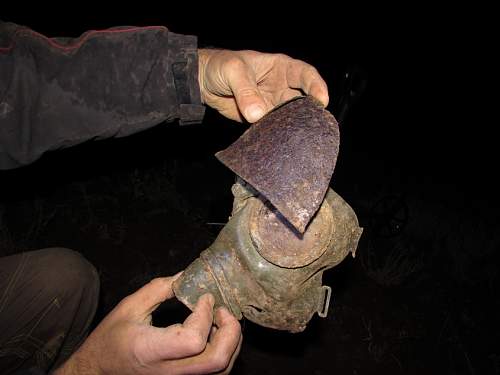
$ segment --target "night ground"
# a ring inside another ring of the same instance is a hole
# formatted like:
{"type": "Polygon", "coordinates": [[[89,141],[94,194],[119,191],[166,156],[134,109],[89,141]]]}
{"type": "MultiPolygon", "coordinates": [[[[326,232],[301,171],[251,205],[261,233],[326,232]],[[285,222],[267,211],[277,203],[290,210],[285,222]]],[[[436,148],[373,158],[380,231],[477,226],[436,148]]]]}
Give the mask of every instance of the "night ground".
{"type": "MultiPolygon", "coordinates": [[[[314,317],[303,334],[291,334],[263,328],[244,320],[244,344],[233,374],[500,374],[500,333],[497,316],[500,303],[498,196],[492,164],[494,140],[485,135],[486,124],[464,116],[472,104],[470,91],[464,91],[460,101],[449,103],[474,72],[454,64],[456,49],[464,37],[445,24],[433,10],[357,9],[286,14],[259,12],[258,16],[208,15],[200,22],[201,14],[190,16],[185,9],[166,9],[130,10],[105,14],[88,10],[74,18],[25,14],[0,15],[3,20],[23,24],[49,36],[77,36],[87,30],[127,25],[164,25],[176,33],[199,35],[199,46],[285,53],[313,64],[329,84],[331,101],[328,108],[340,121],[341,136],[340,155],[330,186],[353,207],[364,230],[356,256],[324,274],[324,284],[332,286],[333,295],[328,318],[314,317]]],[[[126,138],[92,142],[48,154],[31,166],[0,173],[0,255],[53,246],[69,247],[84,254],[98,269],[102,283],[101,301],[95,324],[119,301],[155,276],[170,275],[184,268],[211,244],[231,211],[233,174],[214,158],[214,153],[229,146],[249,126],[235,123],[208,109],[202,125],[161,124],[150,130],[126,138]]],[[[170,301],[161,306],[154,317],[157,325],[180,322],[189,312],[180,302],[170,301]]]]}

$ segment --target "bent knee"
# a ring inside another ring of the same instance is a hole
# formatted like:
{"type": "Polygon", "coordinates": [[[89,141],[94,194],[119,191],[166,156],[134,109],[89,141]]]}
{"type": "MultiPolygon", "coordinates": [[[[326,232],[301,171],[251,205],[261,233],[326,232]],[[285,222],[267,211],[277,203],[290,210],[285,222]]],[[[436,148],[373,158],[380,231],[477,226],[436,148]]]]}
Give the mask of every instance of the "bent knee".
{"type": "Polygon", "coordinates": [[[41,250],[35,251],[34,254],[37,258],[34,266],[38,268],[38,280],[44,287],[44,289],[50,290],[60,295],[70,296],[78,292],[96,292],[99,288],[99,277],[95,267],[78,252],[64,248],[48,248],[41,250]]]}

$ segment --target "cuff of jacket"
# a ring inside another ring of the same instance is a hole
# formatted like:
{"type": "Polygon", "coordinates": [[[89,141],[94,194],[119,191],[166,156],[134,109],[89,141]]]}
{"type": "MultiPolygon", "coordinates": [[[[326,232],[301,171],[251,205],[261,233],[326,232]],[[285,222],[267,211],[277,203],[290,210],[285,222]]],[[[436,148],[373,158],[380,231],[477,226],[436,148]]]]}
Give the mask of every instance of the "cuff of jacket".
{"type": "Polygon", "coordinates": [[[176,91],[178,106],[179,104],[179,124],[182,125],[200,123],[203,119],[205,111],[205,107],[202,103],[198,79],[198,59],[197,38],[193,36],[170,33],[169,37],[169,41],[175,50],[180,50],[178,56],[172,64],[172,69],[176,91]]]}

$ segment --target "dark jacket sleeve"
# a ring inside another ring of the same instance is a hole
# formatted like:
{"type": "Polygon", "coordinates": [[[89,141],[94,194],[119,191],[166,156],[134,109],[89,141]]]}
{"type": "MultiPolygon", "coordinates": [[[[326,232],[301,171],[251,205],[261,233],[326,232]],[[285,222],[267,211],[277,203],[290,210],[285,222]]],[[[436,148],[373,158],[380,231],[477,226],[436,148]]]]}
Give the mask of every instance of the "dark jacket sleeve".
{"type": "Polygon", "coordinates": [[[196,37],[169,32],[165,27],[122,27],[99,31],[90,31],[75,39],[65,38],[48,38],[27,28],[0,21],[0,169],[14,168],[31,163],[47,151],[71,146],[88,140],[125,136],[146,129],[162,122],[179,119],[180,123],[201,122],[205,108],[201,103],[198,82],[198,61],[196,37]]]}

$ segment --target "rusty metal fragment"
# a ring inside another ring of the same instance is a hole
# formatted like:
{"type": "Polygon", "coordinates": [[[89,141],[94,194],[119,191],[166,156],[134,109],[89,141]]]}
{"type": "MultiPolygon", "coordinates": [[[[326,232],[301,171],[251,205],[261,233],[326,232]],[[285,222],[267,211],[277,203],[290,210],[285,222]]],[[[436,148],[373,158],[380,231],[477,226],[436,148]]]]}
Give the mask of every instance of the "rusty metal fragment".
{"type": "Polygon", "coordinates": [[[335,166],[339,149],[339,129],[336,119],[312,96],[295,99],[277,108],[248,129],[241,137],[226,149],[216,153],[216,157],[239,176],[249,183],[274,205],[283,216],[302,234],[320,206],[328,188],[335,166]]]}
{"type": "Polygon", "coordinates": [[[354,255],[361,232],[355,213],[347,203],[330,188],[319,210],[303,236],[299,234],[262,200],[257,192],[240,180],[232,189],[235,199],[231,218],[212,245],[201,253],[200,257],[193,262],[174,283],[173,289],[177,298],[192,309],[200,296],[208,292],[214,294],[216,307],[225,306],[239,319],[244,317],[256,323],[267,327],[294,332],[301,332],[315,313],[322,317],[326,317],[331,291],[330,287],[322,285],[322,272],[337,265],[350,253],[354,255]]]}

